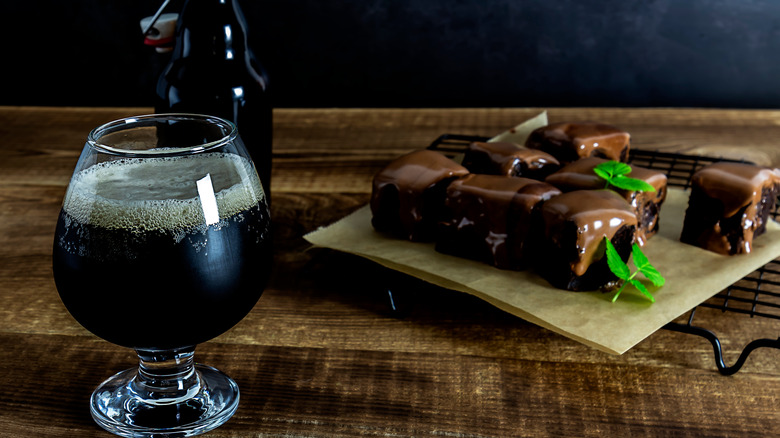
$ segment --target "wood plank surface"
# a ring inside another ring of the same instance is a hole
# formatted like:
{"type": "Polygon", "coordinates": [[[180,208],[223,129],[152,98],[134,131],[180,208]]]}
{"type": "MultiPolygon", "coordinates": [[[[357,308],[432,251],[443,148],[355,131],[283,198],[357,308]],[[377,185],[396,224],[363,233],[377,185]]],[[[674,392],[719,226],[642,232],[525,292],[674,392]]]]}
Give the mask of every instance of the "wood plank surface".
{"type": "MultiPolygon", "coordinates": [[[[357,209],[368,201],[372,175],[396,155],[426,146],[442,133],[494,135],[541,111],[539,109],[288,109],[275,111],[274,168],[272,190],[276,248],[274,273],[268,288],[251,313],[232,330],[198,347],[195,359],[223,370],[238,382],[243,393],[239,410],[229,422],[207,435],[215,437],[313,436],[318,437],[365,436],[771,436],[780,431],[780,350],[758,349],[736,376],[721,376],[715,368],[711,344],[700,338],[661,329],[621,357],[605,354],[501,312],[476,298],[402,278],[357,257],[308,246],[301,236],[357,209]],[[384,286],[396,284],[396,310],[392,309],[384,286]]],[[[149,108],[60,108],[0,107],[0,384],[0,436],[109,436],[90,419],[87,402],[93,387],[112,374],[135,365],[134,353],[96,338],[73,320],[59,300],[51,274],[51,249],[54,227],[64,192],[89,130],[116,118],[150,112],[149,108]]],[[[762,164],[780,165],[780,112],[684,109],[548,108],[549,120],[598,120],[628,129],[635,148],[746,158],[762,164]]],[[[757,337],[778,338],[780,321],[704,309],[697,312],[697,322],[720,335],[730,364],[746,342],[757,337]]]]}

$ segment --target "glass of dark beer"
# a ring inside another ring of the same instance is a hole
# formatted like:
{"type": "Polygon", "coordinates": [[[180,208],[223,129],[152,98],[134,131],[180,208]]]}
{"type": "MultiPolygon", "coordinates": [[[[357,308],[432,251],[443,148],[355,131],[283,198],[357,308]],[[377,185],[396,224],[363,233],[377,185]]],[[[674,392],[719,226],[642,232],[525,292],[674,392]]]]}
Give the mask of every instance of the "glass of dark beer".
{"type": "Polygon", "coordinates": [[[238,407],[239,395],[237,383],[217,369],[193,362],[194,347],[227,331],[248,314],[261,295],[271,270],[270,219],[266,196],[254,166],[233,124],[217,117],[183,114],[166,114],[133,117],[110,122],[91,131],[71,179],[58,220],[53,248],[53,270],[57,289],[65,306],[77,321],[94,334],[110,342],[136,350],[140,360],[139,367],[120,372],[102,383],[92,394],[90,406],[93,418],[102,428],[121,436],[192,436],[214,429],[229,419],[238,407]]]}

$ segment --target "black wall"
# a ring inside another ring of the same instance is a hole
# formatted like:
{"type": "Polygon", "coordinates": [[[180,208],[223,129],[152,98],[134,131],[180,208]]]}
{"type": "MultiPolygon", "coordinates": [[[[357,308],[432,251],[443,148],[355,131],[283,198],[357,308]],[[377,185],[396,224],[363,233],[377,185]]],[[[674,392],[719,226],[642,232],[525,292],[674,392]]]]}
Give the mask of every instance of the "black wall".
{"type": "MultiPolygon", "coordinates": [[[[603,1],[539,0],[242,0],[255,51],[269,72],[278,107],[459,106],[668,106],[780,108],[780,0],[607,0],[603,1]]],[[[6,0],[0,7],[5,48],[0,105],[151,105],[155,79],[166,59],[143,44],[138,20],[155,12],[162,0],[6,0]]],[[[169,10],[178,11],[183,0],[173,0],[169,10]]]]}

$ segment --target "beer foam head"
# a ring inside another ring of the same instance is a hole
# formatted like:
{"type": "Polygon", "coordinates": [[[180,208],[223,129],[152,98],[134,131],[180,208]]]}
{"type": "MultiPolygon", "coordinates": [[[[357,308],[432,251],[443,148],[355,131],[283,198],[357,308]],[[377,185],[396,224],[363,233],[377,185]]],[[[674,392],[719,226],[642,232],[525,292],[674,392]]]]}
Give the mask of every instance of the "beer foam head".
{"type": "Polygon", "coordinates": [[[209,176],[220,221],[258,204],[265,197],[254,169],[249,161],[237,155],[222,153],[210,153],[185,156],[145,158],[126,158],[99,163],[77,173],[73,176],[62,207],[71,217],[82,223],[112,229],[124,229],[141,232],[158,230],[175,231],[205,225],[204,201],[198,187],[197,181],[209,176]]]}

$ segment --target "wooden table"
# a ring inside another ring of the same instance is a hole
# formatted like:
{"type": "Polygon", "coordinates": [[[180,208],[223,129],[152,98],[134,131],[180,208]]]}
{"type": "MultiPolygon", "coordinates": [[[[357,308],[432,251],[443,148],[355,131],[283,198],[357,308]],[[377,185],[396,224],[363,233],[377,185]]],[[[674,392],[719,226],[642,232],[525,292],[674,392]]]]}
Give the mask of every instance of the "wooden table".
{"type": "MultiPolygon", "coordinates": [[[[493,135],[539,112],[535,109],[287,109],[275,111],[273,214],[277,232],[276,269],[265,293],[249,316],[227,333],[198,347],[196,360],[218,367],[237,380],[243,393],[236,416],[208,436],[523,436],[772,435],[780,431],[780,350],[757,349],[739,373],[726,377],[716,372],[710,344],[698,337],[662,329],[620,357],[605,354],[509,315],[473,297],[412,282],[396,312],[391,311],[378,267],[359,258],[309,246],[301,236],[342,217],[368,202],[372,175],[387,161],[411,149],[424,148],[441,133],[493,135]]],[[[100,380],[137,363],[133,352],[98,339],[75,322],[60,302],[51,274],[51,247],[55,222],[70,175],[90,129],[118,117],[150,112],[149,108],[34,108],[0,107],[0,396],[0,436],[110,436],[94,424],[88,412],[88,397],[100,380]]],[[[780,112],[679,109],[549,109],[550,120],[599,120],[630,130],[635,148],[744,157],[760,163],[780,165],[780,112]]],[[[740,350],[750,338],[779,334],[780,322],[712,311],[700,317],[718,331],[726,351],[740,350]]]]}

